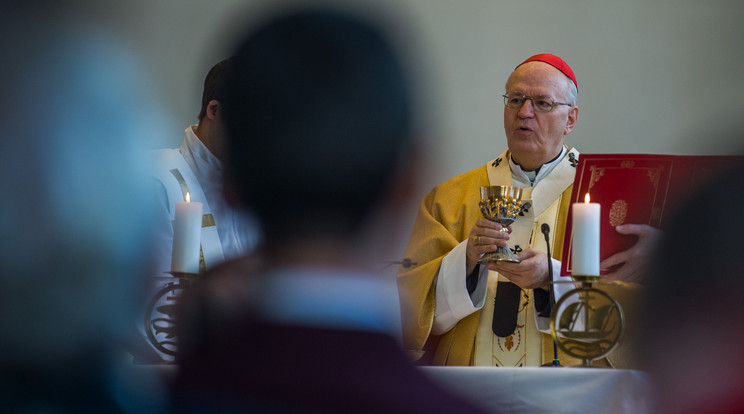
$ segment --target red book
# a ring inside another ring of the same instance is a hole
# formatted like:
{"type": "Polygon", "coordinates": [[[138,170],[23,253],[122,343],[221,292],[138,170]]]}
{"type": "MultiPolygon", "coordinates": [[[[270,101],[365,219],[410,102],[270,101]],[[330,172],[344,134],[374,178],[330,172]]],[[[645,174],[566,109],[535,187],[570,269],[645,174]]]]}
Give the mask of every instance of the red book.
{"type": "MultiPolygon", "coordinates": [[[[600,261],[614,254],[626,250],[635,244],[636,236],[618,234],[614,227],[621,224],[645,224],[662,229],[672,216],[677,205],[704,183],[739,163],[744,162],[744,156],[688,156],[645,154],[580,154],[570,203],[584,202],[585,195],[589,192],[591,202],[601,203],[600,244],[600,261]]],[[[572,214],[569,212],[565,234],[561,274],[570,275],[572,270],[571,259],[572,214]]],[[[690,218],[691,227],[695,222],[695,218],[690,218]]]]}

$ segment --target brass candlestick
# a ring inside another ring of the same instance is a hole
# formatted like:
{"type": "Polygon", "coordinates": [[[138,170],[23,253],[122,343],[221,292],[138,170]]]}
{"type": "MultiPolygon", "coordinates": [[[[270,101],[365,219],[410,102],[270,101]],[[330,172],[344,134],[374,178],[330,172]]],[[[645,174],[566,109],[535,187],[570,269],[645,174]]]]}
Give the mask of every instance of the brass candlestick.
{"type": "MultiPolygon", "coordinates": [[[[573,280],[581,283],[580,287],[569,291],[562,296],[554,306],[551,312],[550,325],[551,334],[558,347],[570,356],[581,359],[583,367],[591,367],[594,360],[604,357],[613,351],[617,347],[625,329],[625,315],[620,305],[611,295],[596,288],[596,284],[609,284],[613,282],[601,282],[599,276],[574,276],[573,280]]],[[[573,282],[554,282],[556,283],[575,283],[573,282]]]]}
{"type": "Polygon", "coordinates": [[[157,291],[146,310],[145,317],[145,330],[147,337],[150,342],[157,350],[166,355],[175,357],[177,353],[176,332],[176,313],[178,300],[183,292],[188,289],[191,283],[198,274],[182,272],[166,272],[173,276],[173,280],[157,291]]]}

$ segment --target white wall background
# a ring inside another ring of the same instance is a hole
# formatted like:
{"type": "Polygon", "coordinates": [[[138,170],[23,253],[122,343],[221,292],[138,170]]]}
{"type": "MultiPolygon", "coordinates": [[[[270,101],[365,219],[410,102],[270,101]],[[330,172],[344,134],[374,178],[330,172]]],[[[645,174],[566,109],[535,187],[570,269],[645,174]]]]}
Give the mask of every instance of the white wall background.
{"type": "MultiPolygon", "coordinates": [[[[426,134],[431,138],[429,159],[433,168],[424,177],[418,200],[431,186],[452,176],[484,164],[505,149],[502,120],[504,83],[512,70],[521,61],[534,53],[551,52],[563,57],[574,69],[579,83],[579,123],[566,142],[584,152],[698,154],[725,154],[743,147],[741,136],[730,133],[741,128],[744,109],[744,23],[744,3],[739,0],[540,0],[504,1],[494,0],[394,0],[384,2],[414,32],[417,46],[408,53],[426,71],[417,75],[429,83],[424,99],[427,109],[426,134]]],[[[153,75],[152,90],[169,110],[173,122],[172,135],[164,138],[165,145],[178,146],[185,126],[196,121],[203,78],[210,66],[227,55],[225,39],[231,37],[231,28],[243,26],[264,12],[259,2],[242,0],[139,0],[115,6],[94,4],[107,23],[131,40],[142,54],[153,75]]],[[[353,3],[379,5],[379,1],[353,1],[353,3]]]]}
{"type": "MultiPolygon", "coordinates": [[[[738,0],[531,0],[519,1],[475,0],[399,0],[384,2],[409,25],[425,63],[430,88],[426,100],[430,107],[428,132],[435,140],[437,168],[427,180],[432,184],[479,165],[505,149],[501,97],[506,79],[515,65],[534,53],[549,52],[560,55],[573,67],[579,81],[579,123],[566,142],[584,152],[646,152],[684,154],[705,153],[725,153],[741,146],[734,136],[718,135],[742,124],[744,84],[744,3],[738,0]]],[[[184,126],[195,121],[199,108],[202,79],[211,65],[227,55],[230,29],[261,15],[265,2],[230,0],[142,0],[116,6],[100,6],[112,24],[140,50],[153,75],[153,91],[169,109],[177,128],[166,141],[177,146],[184,126]]],[[[344,3],[381,3],[369,0],[344,3]]]]}

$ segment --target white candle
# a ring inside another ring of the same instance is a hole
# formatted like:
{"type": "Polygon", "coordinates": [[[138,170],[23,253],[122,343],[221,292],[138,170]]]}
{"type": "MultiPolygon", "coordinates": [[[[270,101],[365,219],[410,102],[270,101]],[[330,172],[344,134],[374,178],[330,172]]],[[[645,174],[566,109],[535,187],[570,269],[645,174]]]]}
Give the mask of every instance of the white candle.
{"type": "Polygon", "coordinates": [[[590,203],[590,198],[587,192],[584,203],[574,203],[572,206],[572,218],[573,222],[572,229],[572,275],[579,276],[600,276],[599,260],[600,242],[600,204],[596,203],[590,203]]]}
{"type": "Polygon", "coordinates": [[[176,272],[199,273],[199,268],[200,248],[202,217],[203,208],[202,203],[190,201],[190,194],[186,193],[186,201],[182,202],[176,202],[175,209],[175,217],[173,225],[173,242],[171,271],[176,272]]]}

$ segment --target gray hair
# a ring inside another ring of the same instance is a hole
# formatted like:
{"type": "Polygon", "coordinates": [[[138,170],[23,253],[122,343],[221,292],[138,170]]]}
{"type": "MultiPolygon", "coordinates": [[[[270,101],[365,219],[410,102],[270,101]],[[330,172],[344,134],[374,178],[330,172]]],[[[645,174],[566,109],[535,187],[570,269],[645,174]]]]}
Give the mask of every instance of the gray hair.
{"type": "MultiPolygon", "coordinates": [[[[576,106],[578,92],[577,87],[569,77],[565,76],[564,77],[567,85],[566,96],[565,100],[573,106],[576,106]]],[[[511,78],[511,74],[505,84],[505,90],[508,94],[508,83],[511,78]]]]}
{"type": "Polygon", "coordinates": [[[568,90],[567,102],[565,103],[569,103],[573,106],[575,106],[577,101],[577,96],[578,92],[577,87],[573,82],[572,80],[567,77],[566,76],[566,80],[568,85],[567,92],[568,90]]]}

